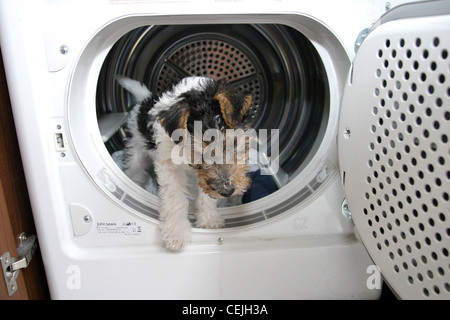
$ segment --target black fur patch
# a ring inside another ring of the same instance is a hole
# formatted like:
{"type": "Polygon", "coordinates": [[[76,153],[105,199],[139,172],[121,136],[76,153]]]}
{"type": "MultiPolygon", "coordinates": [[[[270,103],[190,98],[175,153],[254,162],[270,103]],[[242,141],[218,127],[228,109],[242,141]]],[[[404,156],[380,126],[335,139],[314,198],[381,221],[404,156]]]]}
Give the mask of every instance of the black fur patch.
{"type": "Polygon", "coordinates": [[[172,106],[167,110],[160,111],[158,115],[162,125],[165,129],[168,135],[171,136],[175,130],[182,128],[181,123],[182,125],[182,120],[190,110],[188,105],[183,101],[182,101],[172,106]]]}
{"type": "Polygon", "coordinates": [[[151,125],[152,120],[148,112],[154,107],[154,101],[149,98],[144,100],[141,104],[137,118],[137,123],[139,132],[147,139],[147,145],[149,149],[153,149],[156,147],[154,139],[153,125],[151,125]]]}

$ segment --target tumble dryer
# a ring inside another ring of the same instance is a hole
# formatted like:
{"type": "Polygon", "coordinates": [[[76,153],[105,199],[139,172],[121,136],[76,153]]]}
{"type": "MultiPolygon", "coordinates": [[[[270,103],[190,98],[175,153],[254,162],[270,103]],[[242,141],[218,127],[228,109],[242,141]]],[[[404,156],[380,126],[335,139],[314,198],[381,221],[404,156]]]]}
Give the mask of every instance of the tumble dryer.
{"type": "Polygon", "coordinates": [[[444,2],[403,4],[399,1],[256,1],[193,1],[118,0],[84,1],[0,1],[1,44],[18,136],[40,244],[51,294],[53,299],[228,299],[379,298],[382,274],[402,298],[449,298],[450,292],[448,277],[449,220],[448,195],[449,183],[448,123],[450,99],[448,57],[448,5],[444,2]],[[151,177],[145,189],[138,186],[121,171],[122,152],[127,133],[124,127],[133,99],[114,82],[117,73],[144,82],[154,94],[160,94],[186,75],[202,75],[229,80],[235,86],[253,93],[256,129],[277,130],[278,158],[266,153],[268,160],[277,161],[278,169],[265,176],[258,185],[269,186],[262,196],[223,202],[219,210],[225,218],[225,227],[217,230],[193,229],[192,241],[179,253],[168,252],[160,244],[157,191],[151,177]]]}

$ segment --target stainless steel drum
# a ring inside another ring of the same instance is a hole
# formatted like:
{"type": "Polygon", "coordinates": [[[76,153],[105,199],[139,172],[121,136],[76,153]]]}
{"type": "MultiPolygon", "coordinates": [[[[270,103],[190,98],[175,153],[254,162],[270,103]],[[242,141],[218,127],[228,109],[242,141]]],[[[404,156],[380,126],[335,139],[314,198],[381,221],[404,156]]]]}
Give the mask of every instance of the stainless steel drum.
{"type": "MultiPolygon", "coordinates": [[[[326,125],[328,113],[328,82],[320,57],[310,42],[302,34],[287,26],[275,25],[252,25],[195,25],[147,26],[136,29],[126,34],[113,46],[103,66],[99,79],[97,91],[97,117],[110,113],[127,112],[132,104],[131,97],[115,83],[114,76],[119,73],[138,80],[146,84],[154,94],[159,95],[184,77],[194,75],[211,77],[217,79],[225,78],[238,88],[252,93],[254,97],[253,110],[256,128],[279,129],[280,170],[290,179],[300,172],[315,143],[319,141],[326,125]]],[[[109,153],[122,149],[126,134],[122,129],[106,143],[109,153]]]]}

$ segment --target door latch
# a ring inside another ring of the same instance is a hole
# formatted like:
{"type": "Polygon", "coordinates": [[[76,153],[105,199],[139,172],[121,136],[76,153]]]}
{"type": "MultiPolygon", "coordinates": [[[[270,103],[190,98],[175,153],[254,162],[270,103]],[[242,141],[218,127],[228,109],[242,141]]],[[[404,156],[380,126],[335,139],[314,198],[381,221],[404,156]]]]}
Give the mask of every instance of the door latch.
{"type": "Polygon", "coordinates": [[[0,261],[2,268],[3,274],[7,288],[9,296],[12,296],[17,290],[17,278],[19,274],[20,270],[26,268],[29,264],[34,254],[37,247],[37,241],[36,234],[28,237],[23,232],[19,237],[19,246],[17,247],[17,251],[19,258],[11,257],[10,252],[6,252],[0,257],[0,261]]]}

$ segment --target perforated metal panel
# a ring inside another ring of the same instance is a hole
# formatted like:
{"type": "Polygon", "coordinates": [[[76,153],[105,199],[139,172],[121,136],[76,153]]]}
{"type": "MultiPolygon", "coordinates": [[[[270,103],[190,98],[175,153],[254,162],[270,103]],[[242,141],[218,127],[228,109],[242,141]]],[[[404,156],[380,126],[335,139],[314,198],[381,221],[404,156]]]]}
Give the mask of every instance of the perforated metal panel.
{"type": "Polygon", "coordinates": [[[355,225],[375,264],[379,266],[384,277],[401,298],[415,298],[450,299],[450,204],[449,200],[450,186],[450,59],[450,15],[422,18],[412,18],[389,22],[376,28],[363,43],[355,59],[349,85],[343,99],[339,132],[339,158],[342,178],[355,225]]]}
{"type": "Polygon", "coordinates": [[[242,89],[253,93],[255,105],[259,105],[261,91],[259,78],[257,75],[261,73],[246,54],[242,52],[234,45],[221,40],[209,39],[204,39],[200,40],[194,40],[184,45],[177,48],[165,61],[158,75],[158,94],[165,91],[182,78],[188,75],[193,76],[201,75],[210,77],[218,80],[223,78],[229,81],[240,81],[242,89]]]}

